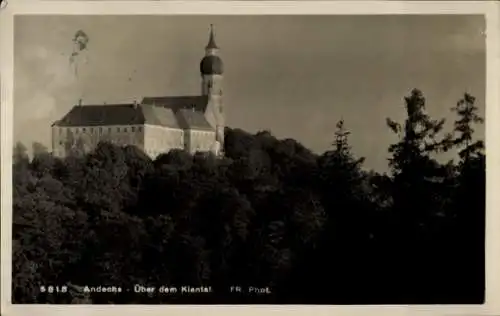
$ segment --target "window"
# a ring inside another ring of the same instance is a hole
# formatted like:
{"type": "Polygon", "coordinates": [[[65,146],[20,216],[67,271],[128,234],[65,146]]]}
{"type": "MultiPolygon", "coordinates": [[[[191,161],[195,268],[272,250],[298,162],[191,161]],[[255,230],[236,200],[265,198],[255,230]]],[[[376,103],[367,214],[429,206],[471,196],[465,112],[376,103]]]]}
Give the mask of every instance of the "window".
{"type": "Polygon", "coordinates": [[[91,134],[92,132],[93,134],[94,129],[92,126],[90,129],[91,134]]]}
{"type": "Polygon", "coordinates": [[[135,132],[135,127],[131,127],[131,131],[134,132],[135,132]]]}
{"type": "Polygon", "coordinates": [[[127,132],[127,128],[124,128],[124,132],[127,132]]]}
{"type": "Polygon", "coordinates": [[[111,134],[111,130],[112,130],[110,126],[108,129],[109,134],[110,132],[111,134]]]}
{"type": "Polygon", "coordinates": [[[120,127],[117,127],[117,132],[120,132],[120,127]]]}
{"type": "Polygon", "coordinates": [[[99,134],[102,134],[102,127],[99,127],[99,134]]]}
{"type": "Polygon", "coordinates": [[[79,133],[79,129],[77,127],[75,130],[76,135],[77,134],[79,133]]]}
{"type": "Polygon", "coordinates": [[[82,128],[82,131],[85,132],[86,130],[86,128],[82,128]]]}
{"type": "Polygon", "coordinates": [[[138,131],[141,132],[142,131],[142,127],[138,127],[138,131]]]}

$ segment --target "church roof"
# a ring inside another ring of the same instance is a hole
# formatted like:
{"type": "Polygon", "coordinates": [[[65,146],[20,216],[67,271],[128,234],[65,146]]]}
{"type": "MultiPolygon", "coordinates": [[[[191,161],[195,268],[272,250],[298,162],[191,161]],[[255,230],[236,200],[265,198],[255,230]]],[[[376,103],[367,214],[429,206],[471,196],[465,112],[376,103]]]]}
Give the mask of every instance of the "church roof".
{"type": "Polygon", "coordinates": [[[151,105],[141,105],[142,112],[145,118],[144,123],[145,124],[155,125],[173,128],[181,128],[178,122],[176,115],[172,109],[151,105]]]}
{"type": "Polygon", "coordinates": [[[53,124],[57,126],[92,126],[115,125],[132,125],[143,124],[145,119],[143,113],[132,104],[111,104],[109,105],[95,105],[75,106],[60,120],[53,124]]]}
{"type": "Polygon", "coordinates": [[[177,112],[178,121],[180,124],[181,128],[186,129],[190,129],[211,130],[213,129],[206,119],[205,114],[198,111],[195,111],[186,109],[182,109],[177,112]]]}
{"type": "Polygon", "coordinates": [[[158,105],[164,107],[169,108],[175,111],[181,109],[192,109],[193,107],[198,111],[205,112],[206,108],[208,104],[208,96],[161,96],[159,97],[144,97],[140,104],[158,105]]]}
{"type": "Polygon", "coordinates": [[[208,103],[208,98],[203,96],[196,97],[160,97],[144,98],[142,104],[88,105],[81,105],[75,106],[60,120],[54,123],[55,126],[66,127],[89,126],[130,125],[139,125],[146,124],[155,125],[173,128],[211,130],[213,129],[206,119],[204,114],[208,103]]]}

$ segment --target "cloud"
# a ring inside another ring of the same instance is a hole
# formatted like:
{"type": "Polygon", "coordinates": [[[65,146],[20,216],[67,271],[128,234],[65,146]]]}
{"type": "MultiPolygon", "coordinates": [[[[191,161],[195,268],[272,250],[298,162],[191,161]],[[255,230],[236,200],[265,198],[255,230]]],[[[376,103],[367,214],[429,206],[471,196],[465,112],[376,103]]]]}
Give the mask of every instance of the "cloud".
{"type": "Polygon", "coordinates": [[[69,62],[69,54],[59,52],[55,46],[50,47],[39,44],[33,44],[25,49],[16,57],[15,70],[16,80],[14,112],[15,118],[14,132],[16,138],[28,144],[34,141],[48,142],[50,123],[61,114],[61,105],[75,99],[77,89],[75,77],[69,62]],[[37,130],[36,135],[32,130],[37,130]]]}
{"type": "Polygon", "coordinates": [[[49,52],[45,47],[41,46],[37,46],[33,51],[33,55],[27,55],[29,56],[27,57],[31,56],[34,58],[32,59],[40,60],[44,60],[48,58],[49,56],[49,52]]]}
{"type": "Polygon", "coordinates": [[[33,114],[38,118],[47,117],[56,105],[56,99],[54,96],[73,93],[76,82],[69,60],[69,56],[42,46],[36,46],[28,50],[30,53],[25,53],[21,56],[16,68],[16,84],[18,84],[16,91],[19,97],[16,101],[16,112],[23,116],[26,115],[33,119],[33,114]]]}
{"type": "Polygon", "coordinates": [[[34,120],[39,120],[48,118],[50,115],[56,108],[56,99],[51,95],[44,91],[37,91],[28,99],[24,101],[26,102],[25,106],[31,108],[32,110],[29,115],[34,120]]]}

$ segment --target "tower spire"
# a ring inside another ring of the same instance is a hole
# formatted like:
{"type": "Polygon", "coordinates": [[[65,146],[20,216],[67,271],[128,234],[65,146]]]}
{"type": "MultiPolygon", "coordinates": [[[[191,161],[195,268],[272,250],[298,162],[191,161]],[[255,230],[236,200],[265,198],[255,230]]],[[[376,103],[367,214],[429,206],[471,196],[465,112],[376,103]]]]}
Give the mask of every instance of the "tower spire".
{"type": "Polygon", "coordinates": [[[215,42],[215,36],[214,31],[213,24],[210,24],[210,32],[209,41],[206,47],[206,49],[218,49],[218,48],[215,42]]]}

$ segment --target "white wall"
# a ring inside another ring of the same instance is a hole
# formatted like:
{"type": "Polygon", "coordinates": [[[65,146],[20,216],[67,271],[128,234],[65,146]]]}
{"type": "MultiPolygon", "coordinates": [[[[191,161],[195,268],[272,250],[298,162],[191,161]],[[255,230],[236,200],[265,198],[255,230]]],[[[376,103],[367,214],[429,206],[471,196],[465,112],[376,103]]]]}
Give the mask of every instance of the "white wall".
{"type": "Polygon", "coordinates": [[[160,126],[150,125],[145,125],[145,138],[144,149],[147,154],[154,159],[154,158],[163,153],[165,153],[173,149],[184,149],[184,131],[180,129],[170,128],[160,126]]]}
{"type": "Polygon", "coordinates": [[[100,141],[108,141],[118,146],[133,145],[141,149],[153,159],[159,155],[167,152],[173,149],[184,149],[194,154],[196,151],[210,151],[213,147],[215,140],[215,131],[187,130],[185,131],[178,129],[152,125],[116,126],[72,127],[52,127],[52,149],[54,156],[63,157],[67,156],[66,147],[68,142],[75,144],[79,141],[83,143],[87,152],[93,150],[100,141]]]}
{"type": "Polygon", "coordinates": [[[138,125],[131,126],[123,125],[114,125],[112,126],[97,126],[87,127],[81,126],[75,127],[64,127],[52,126],[52,150],[54,154],[59,157],[63,157],[67,155],[66,148],[68,142],[75,144],[78,140],[84,144],[86,151],[93,150],[100,141],[108,141],[119,146],[130,145],[134,145],[141,149],[144,149],[144,126],[138,125]]]}
{"type": "Polygon", "coordinates": [[[215,131],[187,130],[186,133],[189,133],[189,141],[186,149],[193,154],[198,151],[210,151],[212,148],[215,141],[215,131]]]}

